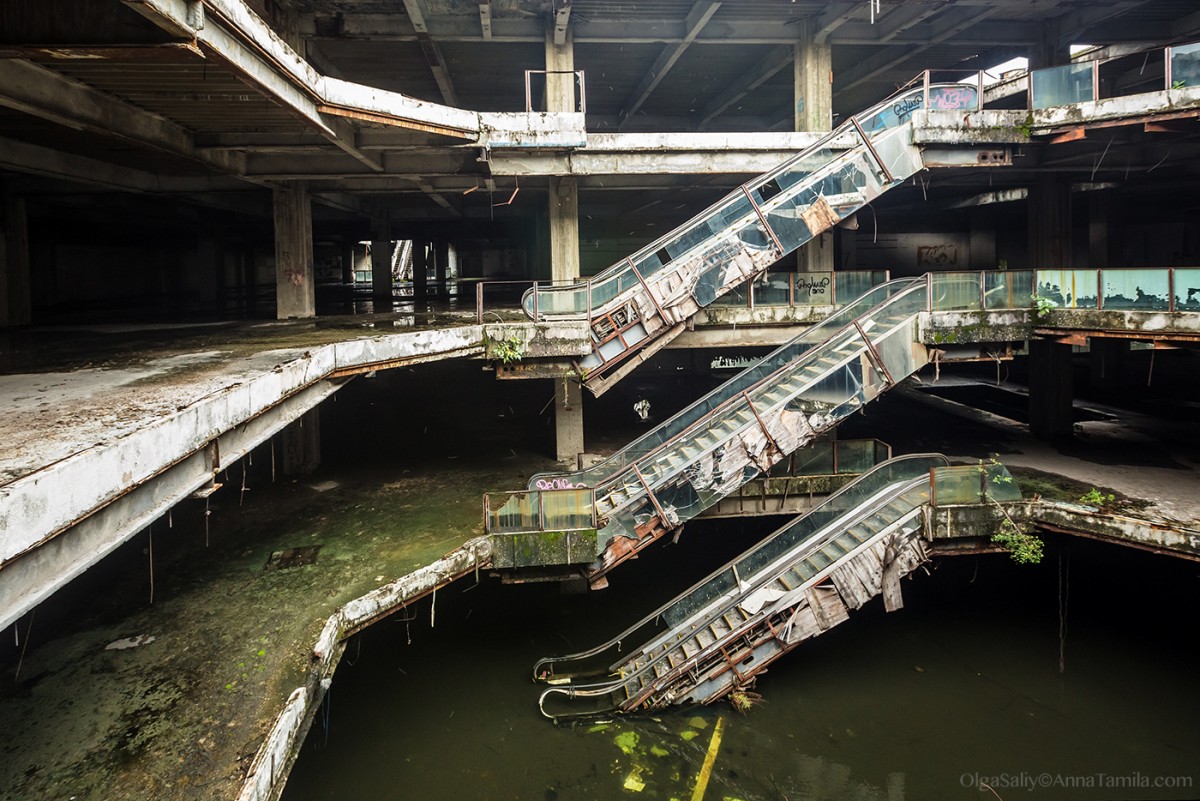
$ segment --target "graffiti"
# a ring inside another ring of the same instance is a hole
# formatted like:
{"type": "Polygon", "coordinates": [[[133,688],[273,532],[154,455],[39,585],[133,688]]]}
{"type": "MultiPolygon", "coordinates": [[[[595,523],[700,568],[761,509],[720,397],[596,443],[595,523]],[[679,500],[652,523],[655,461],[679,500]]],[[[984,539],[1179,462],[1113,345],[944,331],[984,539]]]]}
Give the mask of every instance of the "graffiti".
{"type": "Polygon", "coordinates": [[[303,270],[295,268],[285,268],[283,272],[285,279],[293,285],[296,286],[302,286],[305,282],[305,274],[303,270]]]}
{"type": "Polygon", "coordinates": [[[902,121],[913,111],[920,108],[923,103],[923,99],[918,96],[902,98],[894,104],[892,110],[898,119],[902,121]]]}
{"type": "Polygon", "coordinates": [[[564,478],[555,478],[551,479],[540,479],[536,481],[536,488],[539,490],[559,490],[583,488],[583,484],[577,485],[573,484],[570,479],[564,478]]]}
{"type": "Polygon", "coordinates": [[[975,107],[977,91],[975,87],[967,86],[958,86],[956,87],[934,87],[930,93],[930,108],[943,110],[956,109],[970,109],[975,107]]]}
{"type": "Polygon", "coordinates": [[[808,278],[801,274],[798,274],[795,282],[797,294],[807,294],[811,296],[827,295],[831,284],[831,279],[828,275],[821,278],[808,278]]]}
{"type": "Polygon", "coordinates": [[[728,357],[724,356],[718,356],[713,359],[710,364],[710,369],[716,370],[721,369],[743,369],[756,363],[756,360],[749,357],[743,356],[728,357]]]}
{"type": "Polygon", "coordinates": [[[918,246],[917,251],[917,266],[950,266],[958,264],[958,246],[951,244],[918,246]]]}

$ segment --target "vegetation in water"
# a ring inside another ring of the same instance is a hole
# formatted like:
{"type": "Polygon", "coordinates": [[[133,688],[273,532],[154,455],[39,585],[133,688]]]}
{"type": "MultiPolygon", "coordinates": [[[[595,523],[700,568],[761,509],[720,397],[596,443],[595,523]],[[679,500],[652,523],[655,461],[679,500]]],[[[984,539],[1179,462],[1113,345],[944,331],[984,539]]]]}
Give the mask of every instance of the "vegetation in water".
{"type": "Polygon", "coordinates": [[[730,703],[734,710],[744,715],[748,713],[752,708],[763,702],[762,696],[758,693],[747,690],[739,689],[730,693],[729,698],[730,703]]]}

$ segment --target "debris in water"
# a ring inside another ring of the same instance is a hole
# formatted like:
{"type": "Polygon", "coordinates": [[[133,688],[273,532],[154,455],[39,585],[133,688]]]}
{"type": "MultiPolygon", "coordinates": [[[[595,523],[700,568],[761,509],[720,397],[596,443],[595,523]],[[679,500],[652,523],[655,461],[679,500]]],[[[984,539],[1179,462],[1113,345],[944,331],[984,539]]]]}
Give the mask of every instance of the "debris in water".
{"type": "Polygon", "coordinates": [[[640,778],[642,768],[636,767],[626,778],[623,785],[624,789],[636,792],[640,792],[645,788],[645,783],[640,778]]]}
{"type": "Polygon", "coordinates": [[[691,729],[687,729],[680,733],[680,738],[685,741],[689,741],[695,738],[700,734],[696,731],[691,729]]]}
{"type": "Polygon", "coordinates": [[[151,643],[156,640],[156,636],[143,634],[137,636],[119,639],[112,642],[105,646],[105,650],[122,650],[134,648],[151,643]]]}
{"type": "Polygon", "coordinates": [[[652,745],[650,749],[650,753],[654,756],[659,757],[664,757],[670,754],[669,750],[659,745],[652,745]]]}
{"type": "Polygon", "coordinates": [[[632,755],[636,749],[639,739],[638,733],[631,731],[625,731],[618,734],[614,739],[614,743],[627,755],[632,755]]]}
{"type": "Polygon", "coordinates": [[[321,493],[338,488],[341,484],[336,481],[329,480],[313,483],[308,485],[309,488],[317,492],[321,493]]]}
{"type": "Polygon", "coordinates": [[[695,716],[688,720],[688,725],[697,729],[704,729],[708,727],[708,722],[703,717],[695,716]]]}
{"type": "Polygon", "coordinates": [[[263,569],[267,572],[314,564],[321,545],[295,547],[273,552],[268,559],[263,569]]]}

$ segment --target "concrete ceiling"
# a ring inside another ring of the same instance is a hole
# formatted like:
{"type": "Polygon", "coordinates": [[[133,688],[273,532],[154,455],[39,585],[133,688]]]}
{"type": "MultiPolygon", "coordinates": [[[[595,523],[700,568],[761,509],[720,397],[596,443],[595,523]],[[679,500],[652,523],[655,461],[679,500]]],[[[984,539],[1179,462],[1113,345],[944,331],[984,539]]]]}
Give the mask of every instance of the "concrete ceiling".
{"type": "MultiPolygon", "coordinates": [[[[833,45],[835,113],[848,114],[874,103],[927,67],[966,73],[1012,57],[1084,44],[1160,42],[1200,38],[1200,15],[1193,0],[1019,0],[883,1],[872,22],[868,3],[776,0],[655,0],[635,3],[606,0],[250,0],[247,4],[319,73],[440,103],[450,85],[460,106],[485,111],[522,111],[525,107],[525,70],[543,68],[545,40],[563,22],[574,41],[576,67],[586,74],[589,131],[785,131],[791,127],[793,45],[806,29],[833,45]]],[[[386,209],[397,219],[509,217],[543,207],[544,179],[521,180],[522,205],[498,206],[518,185],[514,178],[490,178],[477,150],[435,133],[322,114],[272,89],[257,70],[271,62],[243,41],[238,56],[138,12],[141,4],[116,0],[10,0],[0,6],[0,168],[112,188],[192,196],[262,191],[283,180],[309,179],[317,198],[339,213],[376,216],[386,209]]],[[[1128,131],[1026,155],[1015,171],[938,176],[937,185],[969,195],[998,182],[1028,181],[1031,168],[1089,172],[1113,170],[1113,164],[1191,170],[1197,135],[1186,127],[1152,136],[1128,131]]],[[[664,220],[708,201],[746,176],[741,174],[686,176],[614,174],[581,179],[584,211],[646,207],[664,220]]]]}

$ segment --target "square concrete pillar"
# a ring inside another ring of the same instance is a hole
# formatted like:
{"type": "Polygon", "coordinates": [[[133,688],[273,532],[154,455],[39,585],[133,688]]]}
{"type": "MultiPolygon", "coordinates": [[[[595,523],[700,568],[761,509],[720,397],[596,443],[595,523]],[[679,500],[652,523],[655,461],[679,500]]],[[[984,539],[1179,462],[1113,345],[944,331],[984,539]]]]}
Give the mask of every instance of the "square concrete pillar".
{"type": "Polygon", "coordinates": [[[583,396],[581,383],[570,379],[556,379],[554,383],[555,389],[556,458],[560,462],[573,467],[577,464],[579,454],[585,451],[583,423],[583,396]]]}
{"type": "Polygon", "coordinates": [[[0,327],[24,325],[31,323],[31,268],[26,205],[24,199],[15,196],[0,188],[0,327]]]}
{"type": "Polygon", "coordinates": [[[384,238],[376,238],[371,241],[372,294],[375,313],[385,313],[391,311],[393,302],[393,281],[391,268],[392,242],[384,238]]]}
{"type": "Polygon", "coordinates": [[[579,214],[579,197],[577,181],[573,176],[551,177],[549,183],[549,222],[551,269],[551,276],[554,281],[566,282],[578,278],[580,274],[579,214]]]}
{"type": "Polygon", "coordinates": [[[278,319],[315,317],[315,298],[311,202],[307,186],[298,182],[283,188],[274,189],[276,301],[278,319]]]}
{"type": "Polygon", "coordinates": [[[413,241],[413,284],[414,302],[424,302],[427,297],[427,274],[429,254],[429,242],[417,240],[413,241]]]}
{"type": "Polygon", "coordinates": [[[320,427],[319,409],[315,408],[307,412],[294,422],[284,428],[280,435],[282,446],[281,470],[284,476],[292,477],[310,474],[319,467],[321,458],[320,427]]]}
{"type": "MultiPolygon", "coordinates": [[[[831,47],[828,43],[816,43],[810,31],[810,21],[806,20],[799,24],[799,39],[794,48],[794,127],[795,131],[826,132],[832,130],[832,96],[833,79],[831,47]]],[[[819,234],[797,251],[797,272],[827,272],[835,269],[835,232],[828,231],[819,234]]]]}
{"type": "Polygon", "coordinates": [[[1031,433],[1043,439],[1067,439],[1073,435],[1073,388],[1072,347],[1052,340],[1040,339],[1031,339],[1029,343],[1029,421],[1031,433]]]}
{"type": "Polygon", "coordinates": [[[1058,176],[1051,175],[1038,177],[1030,188],[1028,204],[1029,266],[1034,269],[1065,269],[1073,267],[1072,241],[1071,192],[1070,181],[1058,176]]]}

